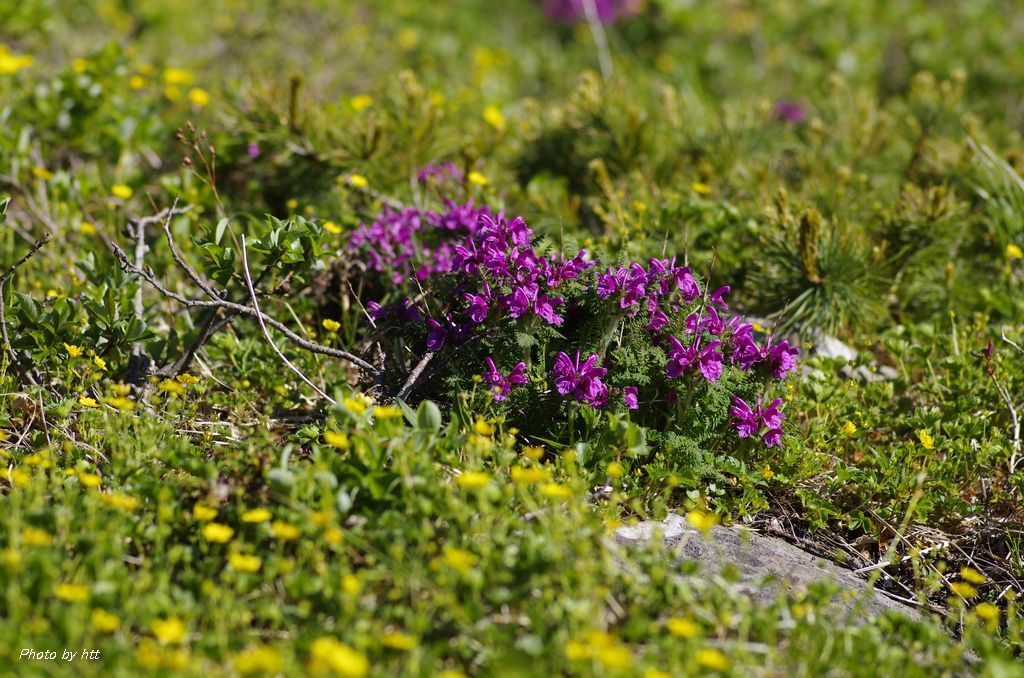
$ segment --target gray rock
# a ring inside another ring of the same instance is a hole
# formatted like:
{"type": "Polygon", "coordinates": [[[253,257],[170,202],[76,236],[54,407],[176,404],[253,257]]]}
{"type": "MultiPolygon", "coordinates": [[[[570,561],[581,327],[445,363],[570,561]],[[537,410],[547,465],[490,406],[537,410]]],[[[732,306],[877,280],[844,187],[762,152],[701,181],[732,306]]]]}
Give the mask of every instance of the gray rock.
{"type": "Polygon", "coordinates": [[[739,574],[738,590],[756,600],[771,601],[780,593],[796,593],[806,590],[810,584],[827,579],[834,581],[848,594],[835,596],[834,601],[839,608],[851,612],[858,610],[864,615],[876,615],[889,611],[895,611],[913,619],[923,618],[918,609],[888,597],[880,592],[869,589],[867,581],[834,563],[811,554],[781,539],[759,534],[742,527],[715,526],[706,539],[681,516],[670,514],[665,521],[646,521],[633,526],[622,526],[615,531],[614,542],[625,547],[646,544],[660,534],[666,549],[670,551],[676,561],[694,561],[699,562],[703,576],[730,568],[739,574]]]}

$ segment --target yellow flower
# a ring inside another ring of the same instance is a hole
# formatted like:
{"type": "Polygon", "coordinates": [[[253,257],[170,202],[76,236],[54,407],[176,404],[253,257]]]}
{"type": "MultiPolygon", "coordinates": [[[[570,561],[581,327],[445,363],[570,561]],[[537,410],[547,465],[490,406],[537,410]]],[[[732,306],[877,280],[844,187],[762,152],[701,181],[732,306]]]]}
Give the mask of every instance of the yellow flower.
{"type": "Polygon", "coordinates": [[[340,323],[332,319],[324,319],[322,322],[324,329],[332,333],[337,332],[340,328],[340,323]]]}
{"type": "Polygon", "coordinates": [[[80,484],[84,487],[91,489],[99,487],[102,482],[102,478],[97,475],[85,472],[78,472],[78,477],[80,484]]]}
{"type": "Polygon", "coordinates": [[[21,537],[25,544],[30,546],[43,547],[52,544],[54,538],[47,531],[29,526],[21,529],[21,537]]]}
{"type": "Polygon", "coordinates": [[[400,631],[394,631],[383,634],[380,639],[383,646],[393,649],[406,651],[411,650],[416,648],[418,644],[416,638],[400,631]]]}
{"type": "Polygon", "coordinates": [[[172,617],[165,619],[156,621],[152,624],[151,629],[155,637],[163,644],[176,644],[181,643],[187,633],[187,629],[184,623],[176,617],[172,617]]]}
{"type": "Polygon", "coordinates": [[[719,522],[719,518],[715,513],[709,512],[705,512],[698,510],[692,510],[687,515],[688,522],[702,532],[707,532],[719,522]]]}
{"type": "Polygon", "coordinates": [[[1011,243],[1006,246],[1006,257],[1012,260],[1017,260],[1024,259],[1024,250],[1019,246],[1015,244],[1011,243]]]}
{"type": "Polygon", "coordinates": [[[361,585],[358,577],[351,574],[345,574],[341,580],[341,589],[347,594],[353,595],[359,592],[361,588],[361,585]]]}
{"type": "Polygon", "coordinates": [[[525,484],[534,484],[544,482],[548,479],[549,475],[546,469],[534,467],[526,467],[516,466],[511,469],[510,474],[513,482],[525,484]]]}
{"type": "Polygon", "coordinates": [[[252,573],[257,572],[260,568],[262,564],[261,558],[252,555],[240,554],[232,554],[229,558],[229,562],[232,567],[239,572],[252,573]]]}
{"type": "Polygon", "coordinates": [[[94,399],[90,397],[86,396],[81,396],[78,401],[81,406],[90,408],[94,408],[99,407],[99,403],[94,399]]]}
{"type": "Polygon", "coordinates": [[[731,664],[729,660],[724,653],[717,649],[711,648],[705,648],[698,651],[695,656],[697,662],[707,669],[715,671],[724,671],[728,670],[731,664]]]}
{"type": "Polygon", "coordinates": [[[131,512],[137,509],[140,504],[140,500],[131,496],[118,493],[112,493],[110,494],[101,494],[100,498],[102,502],[109,506],[131,512]]]}
{"type": "Polygon", "coordinates": [[[88,599],[90,591],[88,587],[79,584],[61,583],[55,587],[54,592],[57,598],[67,602],[81,602],[88,599]]]}
{"type": "Polygon", "coordinates": [[[322,228],[327,232],[333,234],[339,234],[342,232],[342,228],[332,221],[326,221],[322,223],[322,228]]]}
{"type": "Polygon", "coordinates": [[[104,401],[109,405],[121,411],[130,411],[134,409],[135,403],[127,398],[121,397],[115,397],[111,398],[108,398],[104,401]]]}
{"type": "Polygon", "coordinates": [[[116,197],[123,200],[126,200],[132,197],[133,193],[133,189],[129,186],[122,184],[116,184],[111,187],[111,193],[116,197]]]}
{"type": "Polygon", "coordinates": [[[416,31],[410,28],[403,28],[398,33],[396,37],[399,46],[404,50],[412,50],[419,42],[419,36],[416,31]]]}
{"type": "Polygon", "coordinates": [[[218,511],[215,509],[202,504],[195,504],[192,513],[196,520],[204,522],[212,520],[217,516],[218,511]]]}
{"type": "Polygon", "coordinates": [[[16,55],[11,53],[7,50],[6,46],[0,45],[0,75],[12,75],[32,65],[34,61],[34,57],[30,55],[16,55]]]}
{"type": "Polygon", "coordinates": [[[771,469],[770,465],[766,465],[762,471],[761,475],[765,479],[771,479],[775,474],[773,470],[771,469]]]}
{"type": "Polygon", "coordinates": [[[164,80],[167,85],[189,85],[193,80],[193,74],[187,70],[179,68],[170,67],[165,69],[163,74],[164,80]]]}
{"type": "Polygon", "coordinates": [[[544,448],[541,446],[526,446],[522,448],[523,455],[528,459],[535,462],[540,460],[544,453],[544,448]]]}
{"type": "Polygon", "coordinates": [[[109,633],[117,630],[120,624],[120,619],[115,615],[101,608],[95,608],[91,614],[91,623],[93,627],[100,632],[109,633]]]}
{"type": "Polygon", "coordinates": [[[487,473],[475,471],[466,471],[456,477],[456,483],[461,487],[469,489],[478,489],[484,487],[489,484],[491,480],[491,476],[487,473]]]}
{"type": "Polygon", "coordinates": [[[146,81],[142,76],[138,75],[132,75],[129,80],[129,87],[134,90],[140,90],[145,87],[146,81]]]}
{"type": "Polygon", "coordinates": [[[630,667],[633,660],[633,654],[627,647],[613,644],[605,647],[600,647],[595,651],[594,656],[597,661],[608,669],[621,671],[630,667]]]}
{"type": "Polygon", "coordinates": [[[249,510],[243,513],[241,517],[241,521],[248,523],[259,523],[266,522],[272,519],[272,513],[268,510],[264,508],[258,508],[249,510]]]}
{"type": "Polygon", "coordinates": [[[289,210],[294,211],[298,206],[298,200],[294,199],[290,199],[286,202],[286,206],[289,210]]]}
{"type": "Polygon", "coordinates": [[[158,389],[163,392],[168,393],[173,397],[175,397],[183,394],[187,391],[181,383],[168,379],[158,383],[158,389]]]}
{"type": "Polygon", "coordinates": [[[922,429],[917,432],[917,437],[922,446],[927,450],[934,449],[934,440],[932,436],[926,430],[922,429]]]}
{"type": "Polygon", "coordinates": [[[356,112],[360,112],[373,105],[374,100],[371,96],[364,94],[358,95],[351,98],[350,102],[353,108],[356,112]]]}
{"type": "Polygon", "coordinates": [[[495,430],[494,424],[490,423],[482,417],[477,416],[474,425],[474,429],[477,434],[483,436],[490,436],[494,434],[495,430]]]}
{"type": "Polygon", "coordinates": [[[851,436],[857,432],[857,427],[854,423],[850,421],[846,421],[843,425],[841,429],[842,434],[846,436],[851,436]]]}
{"type": "Polygon", "coordinates": [[[83,354],[83,348],[79,346],[70,344],[64,343],[64,347],[70,357],[74,358],[79,357],[83,354]]]}
{"type": "Polygon", "coordinates": [[[199,382],[199,378],[189,373],[182,373],[175,377],[176,381],[184,385],[193,385],[199,382]]]}
{"type": "Polygon", "coordinates": [[[53,177],[53,173],[43,167],[39,166],[33,166],[32,171],[33,175],[37,178],[44,181],[51,179],[53,177]]]}
{"type": "Polygon", "coordinates": [[[498,107],[492,105],[485,108],[483,114],[484,120],[490,125],[496,129],[500,130],[504,130],[506,126],[506,121],[501,111],[498,107]]]}
{"type": "Polygon", "coordinates": [[[488,185],[489,181],[487,177],[481,173],[477,171],[472,171],[468,173],[468,178],[470,182],[478,186],[483,186],[488,185]]]}
{"type": "Polygon", "coordinates": [[[368,187],[369,183],[367,179],[363,176],[358,174],[351,174],[348,179],[350,184],[355,187],[360,188],[364,188],[368,187]]]}
{"type": "Polygon", "coordinates": [[[667,672],[654,668],[647,668],[643,674],[643,678],[671,678],[671,674],[667,672]]]}
{"type": "Polygon", "coordinates": [[[361,678],[369,672],[369,661],[362,655],[350,647],[333,638],[327,637],[321,637],[312,642],[310,649],[313,660],[313,664],[317,667],[329,668],[337,674],[346,678],[361,678]]]}
{"type": "Polygon", "coordinates": [[[82,234],[89,235],[95,235],[97,232],[96,227],[92,223],[88,222],[81,222],[79,229],[82,234]]]}
{"type": "Polygon", "coordinates": [[[615,461],[608,463],[606,470],[607,475],[613,478],[619,478],[623,476],[625,471],[621,463],[615,461]]]}
{"type": "Polygon", "coordinates": [[[234,667],[237,672],[244,675],[264,673],[269,674],[279,674],[283,668],[283,659],[277,651],[267,646],[257,646],[246,650],[234,656],[232,662],[234,667]]]}
{"type": "Polygon", "coordinates": [[[95,366],[101,370],[104,371],[108,368],[105,360],[99,356],[94,356],[92,361],[95,366]]]}
{"type": "Polygon", "coordinates": [[[992,622],[998,621],[1000,614],[1000,610],[994,603],[984,602],[977,605],[974,609],[974,611],[978,616],[987,621],[992,622]]]}
{"type": "Polygon", "coordinates": [[[299,538],[301,531],[298,527],[282,521],[275,521],[271,526],[274,536],[279,539],[286,541],[291,541],[299,538]]]}
{"type": "Polygon", "coordinates": [[[401,418],[403,414],[400,408],[393,406],[376,406],[373,410],[374,417],[378,419],[390,419],[401,418]]]}
{"type": "Polygon", "coordinates": [[[705,183],[701,182],[695,182],[691,184],[691,189],[695,192],[701,195],[706,195],[710,194],[711,190],[709,186],[705,183]]]}
{"type": "Polygon", "coordinates": [[[225,543],[231,540],[234,534],[234,530],[229,526],[219,523],[211,522],[203,527],[202,532],[204,538],[213,543],[225,543]]]}
{"type": "Polygon", "coordinates": [[[354,414],[358,415],[362,415],[366,412],[367,404],[360,398],[345,398],[343,402],[344,407],[354,414]]]}
{"type": "Polygon", "coordinates": [[[71,63],[72,68],[76,74],[80,74],[84,73],[87,69],[88,65],[88,61],[82,58],[75,58],[71,63]]]}
{"type": "Polygon", "coordinates": [[[199,108],[205,107],[210,102],[210,96],[208,92],[201,88],[192,88],[188,94],[189,101],[194,105],[199,108]]]}
{"type": "Polygon", "coordinates": [[[21,562],[21,554],[17,551],[13,549],[4,549],[0,551],[0,561],[6,566],[10,568],[16,568],[21,562]]]}
{"type": "Polygon", "coordinates": [[[541,494],[553,498],[563,499],[572,497],[573,493],[570,487],[556,483],[547,483],[540,487],[541,494]]]}
{"type": "Polygon", "coordinates": [[[10,470],[8,473],[9,481],[16,487],[23,487],[28,485],[31,479],[29,474],[22,470],[16,468],[10,470]]]}
{"type": "Polygon", "coordinates": [[[466,574],[471,570],[477,561],[477,556],[469,551],[459,548],[446,545],[443,548],[443,560],[445,564],[461,573],[466,574]]]}
{"type": "Polygon", "coordinates": [[[960,572],[961,578],[973,584],[983,584],[988,581],[984,574],[970,567],[963,567],[960,572]]]}
{"type": "Polygon", "coordinates": [[[131,392],[131,386],[127,384],[121,383],[117,383],[112,386],[112,390],[113,390],[116,396],[123,397],[127,397],[131,392]]]}
{"type": "Polygon", "coordinates": [[[969,583],[965,582],[953,582],[948,585],[952,591],[962,598],[969,599],[978,595],[977,589],[969,583]]]}
{"type": "Polygon", "coordinates": [[[693,638],[699,636],[701,631],[700,626],[691,620],[683,618],[670,618],[666,623],[666,627],[670,633],[680,638],[687,639],[693,638]]]}
{"type": "Polygon", "coordinates": [[[567,659],[571,661],[579,661],[589,659],[591,655],[591,649],[585,644],[575,640],[571,640],[566,643],[564,650],[567,659]]]}

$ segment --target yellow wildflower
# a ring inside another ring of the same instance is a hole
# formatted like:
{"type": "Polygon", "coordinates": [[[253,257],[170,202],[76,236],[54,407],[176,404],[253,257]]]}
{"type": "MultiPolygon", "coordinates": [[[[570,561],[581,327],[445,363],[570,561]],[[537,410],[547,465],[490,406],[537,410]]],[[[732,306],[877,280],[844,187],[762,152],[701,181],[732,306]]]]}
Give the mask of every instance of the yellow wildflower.
{"type": "Polygon", "coordinates": [[[119,397],[106,398],[105,402],[109,405],[121,411],[132,411],[135,406],[134,402],[126,398],[117,396],[119,397]]]}
{"type": "Polygon", "coordinates": [[[32,65],[34,61],[34,57],[30,55],[16,55],[9,52],[6,46],[0,45],[0,75],[12,75],[32,65]]]}
{"type": "Polygon", "coordinates": [[[398,45],[404,50],[410,50],[417,46],[419,42],[419,35],[415,30],[406,27],[401,29],[398,33],[396,37],[398,45]]]}
{"type": "Polygon", "coordinates": [[[540,493],[551,498],[564,499],[572,497],[573,493],[571,488],[565,485],[554,483],[547,483],[540,487],[540,493]]]}
{"type": "Polygon", "coordinates": [[[201,504],[196,504],[193,508],[192,514],[196,520],[204,522],[212,520],[217,516],[218,511],[211,507],[201,504]]]}
{"type": "Polygon", "coordinates": [[[55,587],[54,592],[56,597],[66,602],[81,602],[88,599],[90,591],[88,587],[79,584],[61,583],[55,587]]]}
{"type": "Polygon", "coordinates": [[[381,644],[388,648],[405,651],[411,650],[416,648],[418,644],[417,640],[412,636],[399,631],[387,632],[381,636],[381,644]]]}
{"type": "Polygon", "coordinates": [[[145,87],[146,81],[142,76],[138,75],[132,75],[129,80],[129,87],[134,90],[140,90],[145,87]]]}
{"type": "Polygon", "coordinates": [[[719,650],[714,648],[705,648],[698,651],[695,656],[698,663],[709,670],[718,671],[724,671],[728,670],[731,664],[726,655],[719,650]]]}
{"type": "Polygon", "coordinates": [[[927,430],[922,429],[917,432],[917,437],[922,446],[927,450],[931,450],[934,449],[934,441],[933,437],[929,434],[927,430]]]}
{"type": "Polygon", "coordinates": [[[141,502],[135,497],[119,493],[113,493],[109,494],[101,494],[100,498],[102,502],[109,506],[131,512],[137,509],[141,502]]]}
{"type": "Polygon", "coordinates": [[[185,393],[186,389],[182,384],[174,380],[167,379],[162,381],[158,385],[158,389],[163,392],[170,394],[172,397],[176,397],[185,393]]]}
{"type": "Polygon", "coordinates": [[[443,560],[445,564],[461,573],[466,574],[471,570],[477,561],[477,556],[469,551],[459,548],[446,545],[443,548],[443,560]]]}
{"type": "Polygon", "coordinates": [[[84,487],[91,489],[99,487],[102,482],[102,478],[98,475],[85,472],[78,472],[78,477],[80,484],[84,487]]]}
{"type": "Polygon", "coordinates": [[[970,567],[963,567],[960,572],[961,578],[973,584],[983,584],[988,581],[984,574],[970,567]]]}
{"type": "Polygon", "coordinates": [[[348,179],[350,184],[355,187],[360,188],[364,188],[368,187],[369,183],[366,177],[358,174],[351,174],[348,179]]]}
{"type": "Polygon", "coordinates": [[[94,408],[99,407],[99,403],[94,399],[90,397],[86,396],[81,396],[78,401],[80,405],[85,407],[94,408]]]}
{"type": "Polygon", "coordinates": [[[687,515],[688,522],[702,532],[707,532],[719,522],[719,518],[714,512],[705,512],[698,510],[692,510],[687,515]]]}
{"type": "Polygon", "coordinates": [[[202,532],[204,538],[213,543],[225,543],[231,540],[234,535],[234,530],[229,526],[219,523],[211,522],[203,527],[202,532]]]}
{"type": "Polygon", "coordinates": [[[89,235],[95,235],[97,232],[96,227],[92,223],[88,222],[81,222],[79,229],[82,234],[89,235]]]}
{"type": "Polygon", "coordinates": [[[169,85],[189,85],[193,80],[193,74],[189,71],[184,69],[172,67],[168,67],[164,71],[163,75],[165,83],[169,85]]]}
{"type": "Polygon", "coordinates": [[[346,449],[350,447],[350,442],[348,436],[344,433],[328,430],[324,432],[324,441],[329,445],[338,449],[346,449]]]}
{"type": "Polygon", "coordinates": [[[83,348],[79,346],[70,344],[64,343],[64,347],[70,357],[74,358],[79,357],[83,354],[83,348]]]}
{"type": "Polygon", "coordinates": [[[332,221],[326,221],[322,223],[322,228],[327,232],[336,235],[342,233],[342,229],[339,225],[332,221]]]}
{"type": "Polygon", "coordinates": [[[353,108],[356,112],[360,112],[373,105],[374,100],[371,96],[364,94],[358,95],[351,98],[350,102],[353,108]]]}
{"type": "Polygon", "coordinates": [[[404,415],[402,411],[399,407],[393,406],[376,406],[373,410],[374,417],[378,419],[391,419],[400,418],[404,415]]]}
{"type": "Polygon", "coordinates": [[[456,477],[456,483],[461,487],[469,489],[478,489],[484,487],[489,484],[491,480],[491,476],[487,473],[475,471],[466,471],[456,477]]]}
{"type": "Polygon", "coordinates": [[[322,637],[313,641],[310,648],[314,667],[328,668],[337,674],[346,678],[361,678],[369,672],[369,661],[362,655],[350,647],[333,638],[327,637],[322,637]]]}
{"type": "Polygon", "coordinates": [[[961,598],[968,599],[972,598],[978,595],[977,589],[972,585],[970,583],[958,581],[959,582],[953,582],[949,584],[950,589],[961,598]]]}
{"type": "Polygon", "coordinates": [[[237,672],[244,675],[255,674],[279,674],[283,668],[283,660],[280,654],[272,648],[267,646],[257,646],[246,650],[234,656],[232,662],[234,667],[237,672]]]}
{"type": "Polygon", "coordinates": [[[571,640],[566,643],[564,650],[567,659],[571,661],[579,661],[589,659],[591,655],[591,649],[585,644],[575,640],[571,640]]]}
{"type": "Polygon", "coordinates": [[[192,88],[188,94],[189,101],[198,108],[202,108],[209,104],[210,96],[208,92],[201,88],[192,88]]]}
{"type": "Polygon", "coordinates": [[[43,167],[39,166],[33,166],[32,171],[33,175],[37,178],[44,181],[51,179],[53,177],[53,173],[43,167]]]}
{"type": "Polygon", "coordinates": [[[607,475],[613,478],[619,478],[623,476],[625,472],[622,464],[616,461],[608,463],[606,470],[607,475]]]}
{"type": "Polygon", "coordinates": [[[93,628],[101,632],[108,633],[116,631],[120,624],[120,619],[115,615],[101,608],[95,608],[91,614],[91,621],[93,628]]]}
{"type": "Polygon", "coordinates": [[[974,609],[975,614],[986,621],[993,622],[998,621],[1000,615],[1000,611],[997,605],[988,602],[984,602],[977,605],[974,609]]]}
{"type": "Polygon", "coordinates": [[[182,373],[175,377],[176,381],[184,385],[193,385],[199,382],[199,378],[189,373],[182,373]]]}
{"type": "Polygon", "coordinates": [[[298,205],[298,201],[293,198],[286,201],[286,207],[291,211],[297,210],[298,205]]]}
{"type": "Polygon", "coordinates": [[[846,421],[843,425],[841,429],[842,434],[848,437],[851,436],[857,432],[857,427],[854,423],[850,421],[846,421]]]}
{"type": "Polygon", "coordinates": [[[672,634],[680,638],[687,639],[693,638],[699,636],[701,631],[700,626],[690,619],[680,618],[670,618],[666,623],[667,630],[672,634]]]}
{"type": "Polygon", "coordinates": [[[8,477],[11,483],[16,487],[23,487],[28,485],[31,479],[29,474],[22,470],[17,468],[9,470],[8,477]]]}
{"type": "Polygon", "coordinates": [[[301,531],[298,527],[282,521],[275,521],[271,526],[274,536],[279,539],[286,541],[291,541],[297,539],[301,536],[301,531]]]}
{"type": "Polygon", "coordinates": [[[514,466],[511,470],[510,474],[513,481],[517,483],[528,484],[535,484],[547,481],[549,476],[548,471],[542,468],[514,466]]]}
{"type": "Polygon", "coordinates": [[[492,105],[485,108],[483,113],[483,117],[486,122],[497,130],[504,130],[506,126],[506,121],[501,111],[498,107],[492,105]]]}
{"type": "Polygon", "coordinates": [[[111,187],[111,193],[116,197],[123,200],[126,200],[132,197],[133,193],[133,189],[129,186],[122,184],[116,184],[111,187]]]}
{"type": "Polygon", "coordinates": [[[16,568],[21,562],[21,554],[17,551],[13,549],[4,549],[0,551],[0,561],[6,566],[10,568],[16,568]]]}
{"type": "Polygon", "coordinates": [[[232,554],[229,558],[230,565],[237,571],[247,573],[253,573],[258,571],[262,564],[261,558],[252,555],[242,554],[232,554]]]}
{"type": "Polygon", "coordinates": [[[361,588],[361,584],[358,577],[352,574],[345,574],[341,580],[341,589],[347,594],[353,595],[359,592],[361,588]]]}
{"type": "Polygon", "coordinates": [[[332,319],[324,319],[322,322],[323,328],[329,332],[333,333],[337,332],[340,328],[340,323],[332,319]]]}
{"type": "Polygon", "coordinates": [[[272,513],[268,510],[264,508],[258,508],[249,510],[243,513],[241,517],[241,521],[248,523],[259,523],[266,522],[272,519],[272,513]]]}
{"type": "Polygon", "coordinates": [[[494,434],[495,430],[494,424],[489,422],[482,417],[477,416],[474,425],[474,429],[477,434],[483,436],[490,436],[494,434]]]}
{"type": "Polygon", "coordinates": [[[181,643],[187,633],[187,629],[184,623],[176,617],[169,617],[169,618],[155,621],[152,625],[151,629],[155,637],[163,644],[176,644],[181,643]]]}
{"type": "Polygon", "coordinates": [[[104,371],[108,368],[105,360],[99,356],[94,356],[92,361],[95,366],[101,370],[104,371]]]}
{"type": "Polygon", "coordinates": [[[633,655],[629,648],[621,645],[614,644],[607,646],[598,648],[594,654],[594,658],[601,664],[608,669],[621,671],[630,667],[633,660],[633,655]]]}
{"type": "Polygon", "coordinates": [[[31,546],[41,547],[50,545],[53,541],[53,537],[47,531],[29,526],[21,529],[21,537],[25,544],[31,546]]]}
{"type": "Polygon", "coordinates": [[[354,398],[345,398],[343,402],[345,408],[354,414],[361,415],[366,412],[367,405],[362,400],[354,398]]]}
{"type": "Polygon", "coordinates": [[[1011,243],[1006,246],[1006,257],[1012,260],[1017,260],[1024,259],[1024,250],[1019,246],[1015,244],[1011,243]]]}
{"type": "Polygon", "coordinates": [[[541,446],[525,446],[522,450],[523,455],[528,459],[535,462],[540,460],[544,453],[544,448],[541,446]]]}
{"type": "Polygon", "coordinates": [[[691,184],[691,189],[695,192],[701,195],[706,195],[710,194],[711,190],[709,186],[705,183],[701,182],[695,182],[691,184]]]}
{"type": "Polygon", "coordinates": [[[766,465],[762,471],[761,475],[764,479],[769,480],[775,475],[774,471],[771,469],[770,465],[766,465]]]}
{"type": "Polygon", "coordinates": [[[488,178],[483,174],[477,171],[471,171],[468,175],[468,179],[471,183],[481,187],[487,185],[489,182],[488,178]]]}

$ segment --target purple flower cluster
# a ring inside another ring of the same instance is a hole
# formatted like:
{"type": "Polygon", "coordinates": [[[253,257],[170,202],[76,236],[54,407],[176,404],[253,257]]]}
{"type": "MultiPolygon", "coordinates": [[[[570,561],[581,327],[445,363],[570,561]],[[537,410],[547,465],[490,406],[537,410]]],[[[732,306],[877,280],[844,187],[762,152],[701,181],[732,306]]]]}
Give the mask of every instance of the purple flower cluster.
{"type": "Polygon", "coordinates": [[[424,184],[441,186],[450,183],[458,183],[462,181],[464,176],[463,171],[454,164],[455,163],[448,162],[436,165],[428,165],[420,169],[417,176],[419,183],[424,184]]]}
{"type": "Polygon", "coordinates": [[[398,210],[387,207],[371,224],[363,224],[351,235],[348,245],[350,250],[364,252],[367,269],[389,273],[394,284],[400,284],[410,276],[422,281],[435,274],[446,273],[451,270],[454,248],[450,236],[445,237],[444,232],[471,233],[479,226],[481,216],[494,217],[488,207],[475,208],[471,202],[461,206],[449,200],[444,212],[406,208],[398,210]]]}
{"type": "Polygon", "coordinates": [[[487,370],[483,374],[484,381],[488,384],[495,401],[502,401],[506,399],[510,392],[512,385],[520,385],[528,382],[525,372],[526,366],[524,362],[518,362],[512,369],[507,376],[502,374],[497,368],[492,358],[489,355],[486,359],[487,370]]]}
{"type": "Polygon", "coordinates": [[[786,416],[778,410],[784,401],[778,398],[765,408],[761,407],[761,398],[758,399],[754,410],[742,399],[734,396],[730,414],[734,419],[733,423],[740,438],[755,437],[762,426],[766,429],[762,437],[764,444],[769,448],[780,445],[783,433],[781,425],[786,416]]]}
{"type": "Polygon", "coordinates": [[[554,362],[552,374],[558,393],[562,395],[571,395],[576,400],[596,408],[602,408],[608,399],[608,388],[600,379],[608,374],[606,368],[598,366],[599,356],[593,353],[580,364],[581,354],[578,350],[574,361],[564,352],[558,353],[554,362]]]}
{"type": "Polygon", "coordinates": [[[592,2],[597,18],[603,23],[609,23],[621,17],[636,13],[637,0],[542,0],[545,13],[551,18],[560,21],[573,23],[587,19],[586,3],[592,2]]]}

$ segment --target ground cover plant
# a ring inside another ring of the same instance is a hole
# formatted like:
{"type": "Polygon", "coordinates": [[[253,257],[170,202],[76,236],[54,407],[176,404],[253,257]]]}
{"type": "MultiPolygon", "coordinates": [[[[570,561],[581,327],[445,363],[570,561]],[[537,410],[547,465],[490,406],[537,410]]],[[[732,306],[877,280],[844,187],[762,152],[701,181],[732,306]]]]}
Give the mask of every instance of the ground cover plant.
{"type": "Polygon", "coordinates": [[[196,3],[35,0],[0,7],[0,673],[4,675],[549,675],[1016,675],[1022,673],[1024,344],[1023,10],[1009,1],[719,3],[581,0],[196,3]],[[865,617],[829,584],[752,599],[731,573],[674,564],[659,548],[618,546],[615,529],[674,511],[708,538],[716,524],[744,524],[851,567],[909,612],[865,617]]]}

